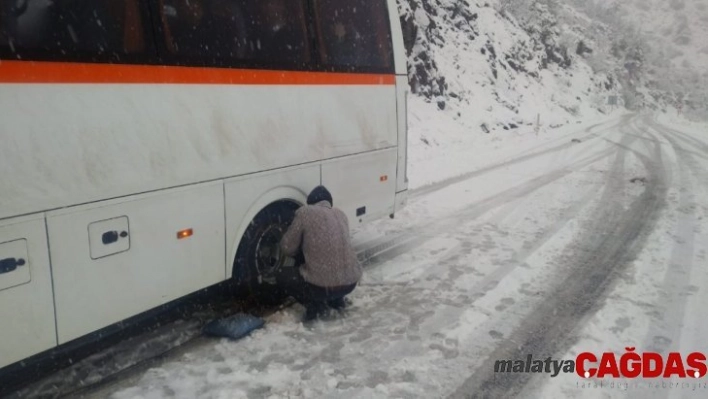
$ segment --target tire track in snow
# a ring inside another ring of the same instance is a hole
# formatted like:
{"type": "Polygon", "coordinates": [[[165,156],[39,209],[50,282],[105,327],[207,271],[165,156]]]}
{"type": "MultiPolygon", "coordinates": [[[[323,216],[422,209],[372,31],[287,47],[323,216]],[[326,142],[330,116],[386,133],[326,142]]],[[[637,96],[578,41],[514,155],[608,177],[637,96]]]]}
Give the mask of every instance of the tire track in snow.
{"type": "MultiPolygon", "coordinates": [[[[530,245],[526,245],[518,251],[508,260],[468,288],[457,288],[450,284],[466,272],[455,264],[461,255],[470,255],[471,249],[463,243],[457,244],[440,258],[430,262],[432,267],[427,269],[425,274],[417,278],[418,283],[409,283],[403,286],[397,285],[385,296],[389,298],[400,298],[423,297],[440,305],[446,305],[441,313],[423,312],[416,311],[411,316],[411,322],[414,326],[412,334],[417,334],[421,324],[434,325],[438,329],[444,329],[457,322],[464,313],[474,310],[492,317],[486,310],[475,305],[475,301],[496,287],[506,276],[525,263],[527,259],[560,231],[598,194],[597,184],[569,206],[559,212],[562,216],[554,223],[545,229],[530,245]],[[425,286],[430,279],[437,280],[437,285],[425,286]]],[[[382,355],[384,358],[413,350],[409,341],[403,341],[390,346],[382,355]]],[[[456,357],[460,354],[453,341],[452,346],[432,344],[441,351],[444,357],[456,357]]],[[[582,161],[582,168],[605,158],[615,152],[615,148],[599,153],[597,159],[589,158],[582,161]]],[[[460,221],[473,222],[474,218],[458,216],[455,225],[450,224],[447,228],[460,228],[460,221]]],[[[524,195],[511,200],[525,199],[529,197],[524,195]]],[[[490,324],[496,320],[489,320],[490,324]]]]}
{"type": "MultiPolygon", "coordinates": [[[[452,185],[463,182],[487,173],[523,162],[550,153],[564,150],[578,144],[567,142],[564,144],[540,151],[525,155],[521,157],[500,163],[491,165],[475,171],[411,190],[409,199],[411,200],[443,189],[452,185]]],[[[368,264],[372,263],[372,258],[398,246],[410,249],[421,243],[412,243],[413,239],[409,233],[411,229],[405,231],[397,234],[392,237],[380,237],[365,241],[361,243],[355,244],[355,249],[361,262],[368,264]]],[[[598,137],[599,133],[608,132],[627,123],[631,115],[624,115],[617,121],[604,122],[593,125],[583,131],[588,134],[582,137],[581,140],[591,137],[598,137]],[[612,126],[604,127],[596,132],[592,130],[610,123],[612,126]]],[[[562,137],[563,140],[576,133],[574,133],[562,137]]]]}
{"type": "MultiPolygon", "coordinates": [[[[448,179],[411,190],[410,194],[410,199],[416,198],[439,190],[451,185],[462,182],[489,172],[517,164],[552,153],[564,150],[572,147],[578,144],[569,141],[560,145],[521,156],[515,158],[501,163],[495,164],[470,172],[448,179]]],[[[591,130],[603,124],[593,125],[585,130],[586,135],[579,139],[584,142],[584,140],[593,137],[597,137],[599,132],[607,132],[618,126],[624,125],[630,116],[626,115],[621,117],[619,122],[596,133],[591,130]]]]}
{"type": "MultiPolygon", "coordinates": [[[[451,297],[450,302],[442,314],[428,314],[426,323],[435,325],[437,329],[444,329],[457,322],[463,314],[472,310],[486,314],[491,318],[479,330],[489,330],[488,325],[499,321],[482,308],[475,306],[475,301],[496,287],[503,279],[521,265],[540,248],[553,237],[587,205],[592,197],[597,196],[599,191],[596,186],[589,190],[570,206],[559,212],[564,215],[552,225],[544,230],[542,235],[530,245],[525,246],[514,254],[513,258],[505,262],[470,287],[463,289],[455,287],[449,283],[455,280],[464,273],[455,263],[458,257],[467,253],[456,251],[449,252],[442,258],[431,263],[431,267],[426,274],[417,279],[427,281],[429,277],[441,276],[446,271],[447,275],[439,279],[437,286],[422,288],[419,284],[402,289],[396,286],[395,292],[391,292],[388,296],[398,297],[423,296],[439,302],[442,297],[451,297]]],[[[410,343],[405,341],[388,347],[384,356],[405,353],[410,343]]],[[[457,357],[458,349],[453,346],[442,349],[445,357],[450,356],[457,357]]],[[[607,180],[605,186],[612,182],[624,179],[621,175],[616,178],[607,180]]],[[[459,217],[455,227],[459,228],[459,220],[469,222],[475,220],[459,217]]],[[[612,148],[611,152],[618,152],[612,148]]],[[[524,195],[521,199],[528,199],[524,195]]],[[[519,197],[513,199],[518,202],[519,197]]],[[[457,246],[464,249],[464,245],[457,246]]],[[[617,157],[623,158],[624,154],[617,157]]]]}
{"type": "MultiPolygon", "coordinates": [[[[480,297],[498,285],[501,280],[529,258],[545,244],[558,234],[569,222],[573,220],[598,192],[598,185],[596,184],[589,189],[577,200],[570,205],[561,209],[554,209],[562,216],[549,226],[541,230],[541,234],[536,236],[534,240],[523,245],[511,258],[489,273],[483,276],[475,285],[468,289],[464,289],[463,293],[473,298],[480,297]]],[[[440,253],[444,256],[429,260],[431,265],[424,274],[416,279],[421,280],[426,280],[432,277],[441,275],[441,271],[449,269],[461,256],[470,254],[472,250],[472,241],[479,237],[468,237],[460,238],[461,234],[453,231],[447,235],[452,240],[458,241],[452,248],[440,253]]],[[[381,262],[376,262],[372,267],[381,266],[381,262]]],[[[441,282],[450,282],[450,280],[441,279],[441,282]]],[[[464,222],[475,222],[474,218],[464,222]]],[[[431,237],[440,238],[440,235],[432,235],[431,237]]],[[[459,229],[460,223],[454,228],[459,229]]],[[[515,207],[520,206],[516,203],[515,207]]]]}
{"type": "MultiPolygon", "coordinates": [[[[474,299],[481,297],[498,286],[501,281],[518,267],[526,262],[529,258],[554,237],[572,220],[577,216],[584,207],[586,207],[592,198],[597,195],[597,188],[593,187],[586,192],[579,200],[560,212],[564,215],[550,226],[543,230],[542,234],[534,241],[530,245],[525,245],[518,251],[514,254],[512,258],[483,277],[469,289],[464,290],[465,294],[474,299]]],[[[447,267],[452,260],[460,254],[451,254],[451,255],[439,261],[440,265],[447,267]]]]}
{"type": "Polygon", "coordinates": [[[362,251],[359,259],[364,265],[379,264],[392,259],[399,255],[419,246],[431,238],[459,224],[459,220],[470,220],[475,219],[486,213],[507,203],[524,197],[576,171],[611,155],[615,150],[609,149],[582,159],[560,169],[542,176],[534,178],[521,185],[511,188],[468,206],[461,210],[454,212],[449,216],[434,222],[413,226],[397,236],[389,239],[384,239],[369,251],[362,251]],[[425,231],[425,234],[420,234],[419,231],[425,231]]]}
{"type": "Polygon", "coordinates": [[[687,165],[695,176],[698,182],[702,183],[704,188],[708,188],[708,180],[706,180],[704,175],[708,172],[708,170],[695,160],[695,156],[704,159],[708,161],[708,144],[700,142],[696,140],[693,145],[681,132],[668,128],[667,128],[655,121],[648,119],[644,121],[653,129],[657,132],[675,148],[680,148],[679,152],[687,156],[685,160],[687,165]],[[695,148],[705,152],[705,154],[699,154],[689,150],[679,144],[679,143],[674,140],[677,139],[685,144],[691,145],[695,148]]]}
{"type": "MultiPolygon", "coordinates": [[[[670,255],[670,262],[666,271],[661,288],[663,295],[660,306],[664,309],[659,319],[653,317],[642,344],[646,351],[663,353],[680,350],[680,339],[685,317],[688,298],[687,294],[691,277],[691,272],[694,267],[694,247],[695,237],[694,226],[699,223],[696,216],[694,187],[691,178],[690,173],[698,174],[699,170],[691,154],[678,144],[676,140],[664,131],[656,124],[646,121],[649,126],[670,143],[679,165],[679,184],[678,188],[679,194],[675,235],[676,239],[670,255]]],[[[646,393],[635,392],[628,393],[628,398],[635,398],[646,397],[646,393]]],[[[670,392],[653,392],[653,395],[668,396],[670,392]]]]}
{"type": "MultiPolygon", "coordinates": [[[[706,161],[708,161],[708,155],[689,150],[684,147],[683,146],[681,152],[685,154],[689,154],[693,156],[693,157],[697,157],[702,159],[706,161]]],[[[670,133],[668,133],[672,135],[674,139],[677,139],[683,143],[689,145],[694,146],[691,142],[684,137],[677,135],[675,135],[670,133]]],[[[665,130],[665,134],[667,134],[666,132],[665,130]]],[[[653,128],[657,129],[656,127],[653,128]]]]}
{"type": "Polygon", "coordinates": [[[708,143],[703,142],[692,136],[684,132],[662,125],[658,122],[654,120],[647,120],[647,123],[656,129],[665,132],[672,133],[685,142],[691,145],[696,149],[703,151],[704,153],[708,153],[708,143]]]}
{"type": "MultiPolygon", "coordinates": [[[[525,374],[494,374],[494,362],[499,359],[523,359],[530,353],[543,357],[567,350],[573,338],[573,333],[585,316],[593,310],[610,285],[643,247],[649,232],[653,229],[666,197],[667,190],[660,145],[655,145],[653,159],[626,146],[631,143],[626,135],[620,144],[639,158],[649,172],[650,178],[643,193],[624,211],[615,205],[599,209],[599,216],[590,223],[590,227],[573,245],[569,246],[560,260],[565,261],[571,266],[565,268],[563,275],[556,283],[549,296],[550,300],[540,302],[535,310],[522,320],[518,327],[492,351],[475,374],[471,375],[450,397],[511,397],[519,394],[533,376],[525,374]]],[[[602,195],[611,199],[615,194],[610,183],[602,195]]],[[[619,160],[614,164],[615,170],[610,177],[617,176],[621,164],[619,160]]]]}
{"type": "MultiPolygon", "coordinates": [[[[365,284],[389,291],[383,296],[390,305],[377,304],[378,307],[400,306],[408,311],[402,310],[397,312],[410,318],[409,325],[405,330],[415,341],[404,340],[392,344],[381,353],[382,358],[396,358],[402,353],[408,353],[412,356],[420,356],[419,350],[422,345],[441,352],[443,358],[455,358],[460,355],[457,340],[448,338],[441,334],[434,334],[428,338],[420,331],[426,325],[434,325],[437,330],[444,331],[456,323],[464,313],[474,310],[485,314],[491,318],[495,314],[475,305],[475,301],[497,286],[503,278],[521,265],[540,248],[566,226],[598,193],[598,187],[603,183],[598,183],[589,188],[584,194],[570,204],[557,212],[560,216],[553,224],[544,228],[541,235],[515,252],[512,258],[493,270],[493,272],[482,277],[480,281],[468,288],[454,287],[453,283],[461,276],[468,273],[458,263],[460,256],[471,255],[471,243],[476,237],[461,240],[443,252],[441,257],[430,260],[430,266],[423,275],[417,276],[414,280],[403,283],[365,284]],[[413,306],[424,297],[427,310],[413,306]],[[400,304],[402,297],[411,302],[404,306],[400,304]],[[431,309],[440,307],[444,310],[433,313],[431,309]]],[[[370,325],[362,325],[357,328],[368,330],[377,327],[374,323],[370,325]]],[[[464,233],[449,233],[450,239],[455,239],[464,233]]]]}

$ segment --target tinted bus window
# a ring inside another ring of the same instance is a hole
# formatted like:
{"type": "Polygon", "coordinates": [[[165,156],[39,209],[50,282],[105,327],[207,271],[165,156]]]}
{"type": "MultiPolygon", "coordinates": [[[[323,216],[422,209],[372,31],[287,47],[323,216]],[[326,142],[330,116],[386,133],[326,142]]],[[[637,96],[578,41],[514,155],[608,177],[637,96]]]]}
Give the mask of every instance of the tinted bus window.
{"type": "Polygon", "coordinates": [[[392,70],[392,47],[387,8],[385,0],[314,0],[316,17],[319,33],[320,57],[324,65],[344,67],[354,69],[364,67],[388,70],[392,70]]]}
{"type": "Polygon", "coordinates": [[[138,0],[0,0],[0,48],[6,58],[24,58],[86,60],[120,60],[122,56],[144,52],[149,41],[146,37],[138,0]]]}
{"type": "Polygon", "coordinates": [[[242,66],[241,61],[248,61],[261,65],[304,67],[310,58],[307,34],[304,2],[300,0],[164,0],[161,15],[166,52],[192,63],[199,60],[206,64],[242,66]]]}

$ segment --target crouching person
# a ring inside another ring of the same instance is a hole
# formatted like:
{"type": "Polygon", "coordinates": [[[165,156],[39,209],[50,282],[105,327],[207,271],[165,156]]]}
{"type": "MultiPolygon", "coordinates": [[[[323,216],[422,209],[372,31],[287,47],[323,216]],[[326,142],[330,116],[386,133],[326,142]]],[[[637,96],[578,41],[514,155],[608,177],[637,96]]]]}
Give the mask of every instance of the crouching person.
{"type": "Polygon", "coordinates": [[[304,256],[304,262],[297,267],[282,268],[277,277],[278,284],[289,295],[305,306],[306,312],[303,321],[310,321],[323,315],[330,309],[342,310],[345,306],[344,297],[353,291],[362,276],[362,269],[351,243],[347,217],[341,210],[334,208],[331,194],[324,186],[318,186],[309,194],[306,205],[297,210],[293,222],[283,237],[280,246],[285,255],[297,258],[300,253],[304,256]]]}

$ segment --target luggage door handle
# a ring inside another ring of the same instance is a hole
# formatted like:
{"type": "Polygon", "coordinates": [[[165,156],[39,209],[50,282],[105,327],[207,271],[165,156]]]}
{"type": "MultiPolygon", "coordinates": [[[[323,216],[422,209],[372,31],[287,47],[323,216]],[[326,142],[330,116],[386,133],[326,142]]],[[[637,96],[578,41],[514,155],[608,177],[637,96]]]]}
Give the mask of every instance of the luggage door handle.
{"type": "Polygon", "coordinates": [[[9,273],[26,264],[26,261],[22,258],[16,259],[18,258],[6,258],[1,260],[0,261],[0,274],[9,273]]]}

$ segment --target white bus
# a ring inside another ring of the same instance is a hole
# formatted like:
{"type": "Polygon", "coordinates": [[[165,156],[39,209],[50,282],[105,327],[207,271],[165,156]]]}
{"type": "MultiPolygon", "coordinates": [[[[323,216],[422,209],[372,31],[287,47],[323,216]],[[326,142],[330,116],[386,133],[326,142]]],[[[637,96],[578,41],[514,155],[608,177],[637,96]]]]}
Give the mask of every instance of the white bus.
{"type": "Polygon", "coordinates": [[[395,0],[0,0],[0,368],[17,367],[20,361],[64,345],[196,291],[232,279],[242,282],[263,281],[275,261],[278,236],[311,189],[322,183],[331,190],[336,204],[356,223],[394,214],[406,201],[406,57],[395,0]]]}

